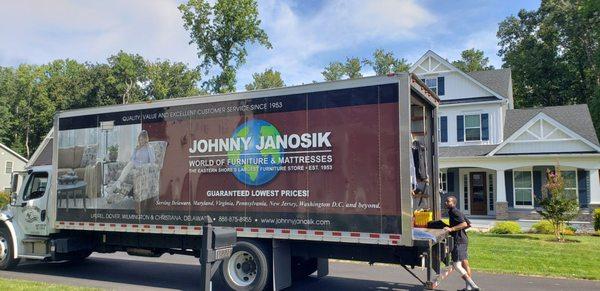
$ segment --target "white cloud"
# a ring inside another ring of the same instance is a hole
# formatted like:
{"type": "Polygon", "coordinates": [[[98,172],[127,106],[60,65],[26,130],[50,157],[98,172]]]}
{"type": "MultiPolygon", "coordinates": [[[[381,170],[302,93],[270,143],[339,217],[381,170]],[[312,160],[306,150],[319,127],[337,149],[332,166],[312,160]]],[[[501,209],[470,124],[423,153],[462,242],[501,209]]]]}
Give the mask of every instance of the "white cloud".
{"type": "Polygon", "coordinates": [[[65,0],[43,1],[25,1],[4,2],[0,11],[0,65],[15,65],[20,62],[43,63],[59,58],[72,58],[82,61],[100,62],[120,50],[140,54],[149,59],[169,59],[189,63],[193,65],[197,63],[195,47],[188,45],[188,33],[184,30],[176,0],[146,1],[141,0],[119,1],[115,0],[103,1],[69,1],[65,0]]]}
{"type": "Polygon", "coordinates": [[[436,21],[436,17],[425,9],[411,0],[403,1],[386,0],[378,1],[340,0],[328,1],[313,14],[306,13],[302,14],[294,10],[292,4],[282,1],[267,0],[259,2],[260,13],[264,28],[267,32],[274,47],[272,50],[258,48],[251,51],[248,65],[241,70],[239,76],[240,83],[248,83],[252,72],[262,71],[267,68],[272,67],[282,72],[283,77],[288,85],[308,83],[314,80],[322,80],[321,71],[325,64],[318,61],[318,55],[334,52],[340,52],[339,59],[345,57],[344,51],[369,41],[375,41],[380,42],[391,41],[399,42],[416,38],[422,30],[436,21]]]}
{"type": "MultiPolygon", "coordinates": [[[[0,66],[15,65],[23,62],[41,64],[59,58],[71,58],[81,61],[104,62],[108,56],[122,50],[139,54],[149,59],[167,59],[184,62],[194,66],[198,64],[195,45],[188,45],[189,34],[185,31],[177,5],[184,0],[157,0],[153,1],[135,0],[121,1],[117,0],[91,1],[60,0],[46,1],[22,0],[18,1],[5,1],[0,10],[0,66]]],[[[335,53],[341,59],[359,45],[370,42],[401,42],[415,39],[436,20],[436,16],[412,0],[382,0],[378,1],[342,0],[327,1],[311,13],[301,12],[296,5],[305,5],[300,2],[272,0],[259,1],[260,17],[274,47],[271,51],[254,45],[249,50],[248,62],[238,73],[238,88],[249,82],[253,73],[272,67],[281,71],[287,84],[292,85],[323,79],[320,73],[327,62],[325,55],[335,53]]]]}

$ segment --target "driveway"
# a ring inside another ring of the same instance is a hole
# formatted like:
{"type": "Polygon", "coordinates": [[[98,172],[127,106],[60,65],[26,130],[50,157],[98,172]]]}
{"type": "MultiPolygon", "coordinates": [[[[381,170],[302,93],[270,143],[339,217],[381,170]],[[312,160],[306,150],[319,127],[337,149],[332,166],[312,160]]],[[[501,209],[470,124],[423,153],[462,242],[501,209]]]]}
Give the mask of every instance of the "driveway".
{"type": "MultiPolygon", "coordinates": [[[[86,286],[117,290],[198,290],[200,268],[195,258],[176,255],[172,256],[166,255],[160,258],[150,258],[134,257],[121,253],[115,254],[95,254],[86,261],[78,265],[72,265],[61,263],[23,263],[13,271],[0,271],[0,276],[5,277],[81,286],[86,286]]],[[[364,263],[330,262],[330,276],[319,279],[311,277],[295,284],[290,290],[420,290],[418,282],[400,267],[384,265],[370,266],[364,263]]],[[[600,281],[572,280],[476,273],[474,276],[477,283],[486,290],[589,290],[600,290],[600,281]]],[[[442,283],[440,290],[454,290],[463,288],[465,283],[454,273],[442,283]]]]}

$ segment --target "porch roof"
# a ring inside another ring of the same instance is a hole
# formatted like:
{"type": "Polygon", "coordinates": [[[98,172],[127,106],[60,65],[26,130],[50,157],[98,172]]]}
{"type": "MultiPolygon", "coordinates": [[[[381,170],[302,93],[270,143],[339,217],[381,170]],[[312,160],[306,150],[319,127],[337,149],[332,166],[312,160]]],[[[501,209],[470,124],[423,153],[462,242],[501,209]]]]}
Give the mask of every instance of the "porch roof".
{"type": "Polygon", "coordinates": [[[441,158],[448,157],[468,157],[485,156],[499,145],[472,145],[470,146],[463,146],[443,147],[439,147],[439,155],[441,158]]]}

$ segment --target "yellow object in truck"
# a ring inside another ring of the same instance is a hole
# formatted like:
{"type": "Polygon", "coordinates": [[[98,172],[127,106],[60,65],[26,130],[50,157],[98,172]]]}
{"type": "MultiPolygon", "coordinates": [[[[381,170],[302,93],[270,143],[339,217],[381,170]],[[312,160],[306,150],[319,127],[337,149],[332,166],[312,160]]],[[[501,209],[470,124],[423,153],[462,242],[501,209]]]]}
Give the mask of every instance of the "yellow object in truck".
{"type": "Polygon", "coordinates": [[[414,214],[414,226],[417,227],[427,227],[427,223],[433,220],[433,212],[429,211],[415,211],[414,214]]]}

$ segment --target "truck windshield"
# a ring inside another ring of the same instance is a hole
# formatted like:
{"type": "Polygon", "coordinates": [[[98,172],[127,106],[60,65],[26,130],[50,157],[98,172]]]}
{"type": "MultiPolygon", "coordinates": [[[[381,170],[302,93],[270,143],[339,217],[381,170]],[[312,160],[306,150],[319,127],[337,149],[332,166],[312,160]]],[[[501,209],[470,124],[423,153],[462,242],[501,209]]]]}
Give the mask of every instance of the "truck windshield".
{"type": "Polygon", "coordinates": [[[48,172],[39,172],[35,173],[30,177],[23,195],[23,200],[25,201],[42,197],[45,192],[48,180],[48,172]]]}

